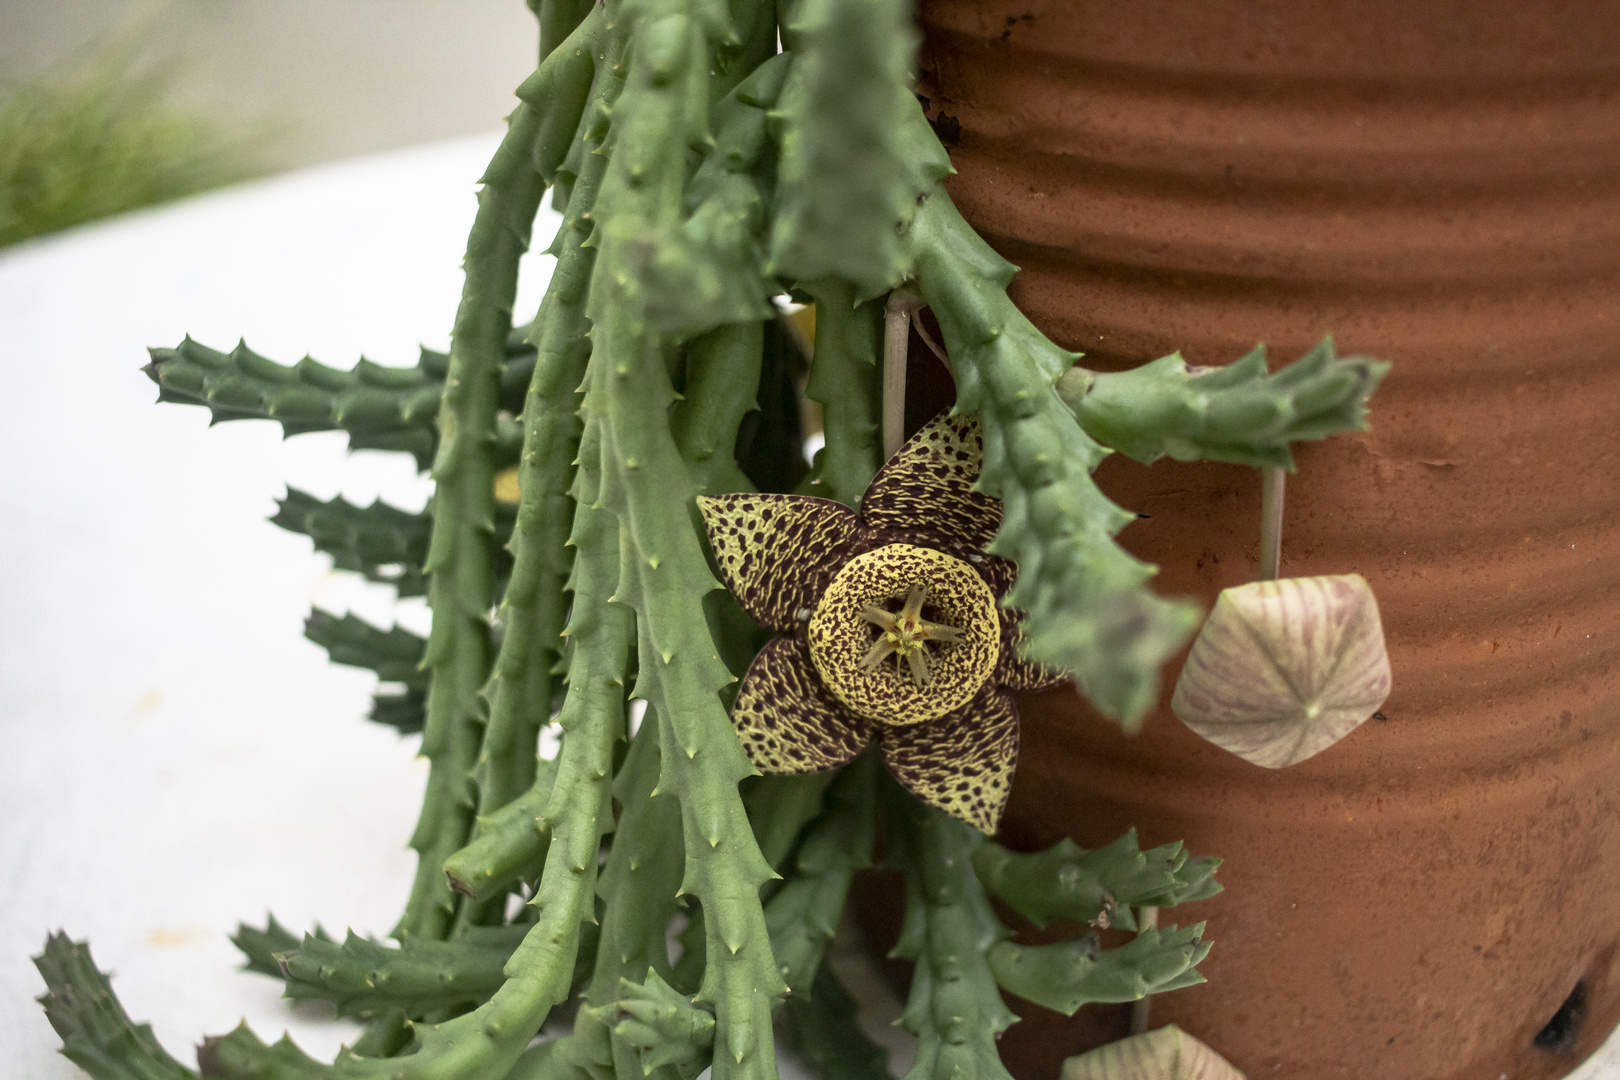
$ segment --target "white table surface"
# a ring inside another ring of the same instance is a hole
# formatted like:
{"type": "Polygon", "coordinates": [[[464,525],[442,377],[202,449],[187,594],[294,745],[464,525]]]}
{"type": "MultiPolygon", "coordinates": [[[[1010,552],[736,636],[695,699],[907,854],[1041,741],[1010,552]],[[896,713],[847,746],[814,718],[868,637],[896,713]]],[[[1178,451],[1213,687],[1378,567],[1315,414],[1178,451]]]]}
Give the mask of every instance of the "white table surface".
{"type": "MultiPolygon", "coordinates": [[[[244,1017],[268,1040],[287,1030],[309,1053],[327,1057],[359,1030],[312,1007],[289,1008],[275,980],[242,972],[227,932],[272,910],[288,927],[387,933],[409,888],[415,858],[406,848],[426,771],[411,741],[364,720],[374,676],[332,664],[300,631],[312,603],[387,625],[395,616],[391,591],[333,571],[307,540],[266,523],[284,486],[419,509],[428,492],[406,455],[345,452],[341,434],[303,435],[283,443],[275,423],[251,421],[209,427],[205,408],[155,404],[143,348],[177,344],[185,334],[223,350],[243,336],[256,351],[287,363],[307,353],[342,367],[363,354],[380,363],[413,365],[419,343],[445,349],[460,287],[460,258],[474,208],[473,184],[498,139],[486,135],[295,173],[0,251],[0,768],[0,1022],[8,1074],[30,1080],[78,1080],[33,998],[43,989],[30,961],[50,929],[88,940],[126,1006],[183,1063],[202,1033],[225,1033],[244,1017]]],[[[535,310],[550,260],[534,255],[520,285],[519,318],[535,310]]],[[[1576,1074],[1582,1080],[1620,1080],[1620,1039],[1576,1074]]],[[[419,601],[399,605],[399,621],[424,631],[427,613],[419,601]]],[[[535,233],[543,248],[556,222],[547,210],[535,233]]]]}

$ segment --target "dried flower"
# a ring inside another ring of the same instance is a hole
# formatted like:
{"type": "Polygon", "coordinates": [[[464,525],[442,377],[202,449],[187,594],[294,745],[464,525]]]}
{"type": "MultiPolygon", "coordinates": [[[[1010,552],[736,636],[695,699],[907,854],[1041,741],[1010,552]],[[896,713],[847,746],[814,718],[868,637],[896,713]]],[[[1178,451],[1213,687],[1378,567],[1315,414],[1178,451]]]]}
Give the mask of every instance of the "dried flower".
{"type": "Polygon", "coordinates": [[[1207,1045],[1172,1024],[1153,1031],[1119,1040],[1065,1061],[1060,1073],[1060,1080],[1244,1080],[1243,1074],[1207,1045]]]}
{"type": "Polygon", "coordinates": [[[1199,735],[1257,765],[1276,769],[1304,760],[1345,737],[1381,707],[1390,690],[1391,675],[1376,601],[1366,580],[1355,574],[1261,581],[1224,590],[1194,644],[1170,702],[1174,713],[1199,735]]]}
{"type": "Polygon", "coordinates": [[[1019,613],[998,603],[1016,581],[1016,565],[985,550],[1000,527],[1001,503],[973,491],[983,450],[976,420],[941,416],[908,441],[873,479],[858,512],[829,499],[779,494],[743,494],[699,498],[721,575],[749,615],[780,633],[759,652],[739,688],[731,718],[755,766],[778,775],[832,769],[853,759],[876,737],[890,771],[919,798],[991,833],[1007,799],[1019,745],[1014,692],[1052,686],[1062,677],[1018,656],[1019,613]]]}

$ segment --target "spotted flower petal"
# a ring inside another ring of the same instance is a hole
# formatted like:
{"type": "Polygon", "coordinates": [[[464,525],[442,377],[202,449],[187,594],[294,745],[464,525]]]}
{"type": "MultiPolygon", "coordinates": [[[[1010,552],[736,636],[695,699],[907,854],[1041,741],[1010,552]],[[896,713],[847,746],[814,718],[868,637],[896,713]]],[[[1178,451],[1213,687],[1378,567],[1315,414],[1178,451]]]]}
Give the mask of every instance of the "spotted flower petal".
{"type": "Polygon", "coordinates": [[[818,594],[833,570],[848,556],[843,550],[856,528],[856,513],[838,502],[814,497],[776,494],[733,494],[697,498],[725,585],[755,622],[785,632],[806,620],[818,594]]]}
{"type": "Polygon", "coordinates": [[[883,728],[881,736],[885,761],[897,780],[925,802],[990,833],[996,830],[1009,793],[1019,745],[1016,705],[1011,696],[990,683],[971,703],[928,724],[883,728]]]}
{"type": "Polygon", "coordinates": [[[940,415],[911,438],[878,473],[862,498],[861,515],[868,527],[881,530],[915,530],[929,535],[947,547],[981,550],[988,546],[1001,525],[1001,503],[972,490],[980,475],[982,440],[978,424],[972,417],[940,415]]]}
{"type": "Polygon", "coordinates": [[[828,770],[852,761],[872,741],[872,724],[848,711],[830,695],[814,672],[806,645],[794,636],[778,635],[759,652],[744,677],[732,710],[732,720],[745,751],[761,772],[791,774],[828,770]]]}
{"type": "Polygon", "coordinates": [[[1003,640],[1001,655],[994,677],[1006,690],[1016,692],[1028,692],[1049,689],[1069,680],[1063,672],[1052,670],[1022,656],[1016,621],[1003,640]]]}

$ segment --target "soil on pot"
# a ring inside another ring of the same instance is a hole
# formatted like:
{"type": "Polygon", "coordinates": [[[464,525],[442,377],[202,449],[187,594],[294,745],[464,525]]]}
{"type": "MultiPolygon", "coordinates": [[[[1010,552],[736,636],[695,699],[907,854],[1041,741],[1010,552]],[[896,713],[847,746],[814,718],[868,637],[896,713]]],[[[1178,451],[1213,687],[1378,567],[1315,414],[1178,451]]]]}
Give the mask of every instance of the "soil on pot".
{"type": "MultiPolygon", "coordinates": [[[[1445,1080],[1558,1078],[1574,1068],[1620,1020],[1620,980],[1610,972],[1620,929],[1620,33],[1620,4],[1207,2],[1111,4],[1061,0],[924,0],[924,96],[958,170],[949,187],[966,218],[1022,270],[1013,296],[1042,329],[1101,369],[1128,367],[1178,348],[1194,363],[1225,363],[1263,340],[1277,362],[1297,356],[1330,331],[1342,352],[1372,353],[1396,364],[1374,401],[1371,432],[1304,447],[1288,488],[1282,571],[1288,575],[1362,573],[1379,596],[1395,684],[1381,715],[1320,756],[1278,773],[1256,768],[1197,739],[1162,706],[1131,739],[1066,690],[1024,701],[1022,758],[1002,841],[1033,850],[1067,835],[1095,846],[1136,825],[1144,846],[1184,838],[1195,853],[1223,855],[1225,894],[1165,919],[1210,921],[1209,984],[1156,999],[1153,1014],[1204,1039],[1252,1077],[1445,1080]]],[[[1258,568],[1259,479],[1253,469],[1167,462],[1147,468],[1113,456],[1097,479],[1122,506],[1150,515],[1120,535],[1125,547],[1161,568],[1157,589],[1212,604],[1220,589],[1254,579],[1258,568]]],[[[1004,1058],[1022,1080],[1053,1077],[1059,1062],[1114,1029],[1112,1020],[1069,1019],[1015,1001],[1023,1020],[1003,1037],[1004,1058]]]]}

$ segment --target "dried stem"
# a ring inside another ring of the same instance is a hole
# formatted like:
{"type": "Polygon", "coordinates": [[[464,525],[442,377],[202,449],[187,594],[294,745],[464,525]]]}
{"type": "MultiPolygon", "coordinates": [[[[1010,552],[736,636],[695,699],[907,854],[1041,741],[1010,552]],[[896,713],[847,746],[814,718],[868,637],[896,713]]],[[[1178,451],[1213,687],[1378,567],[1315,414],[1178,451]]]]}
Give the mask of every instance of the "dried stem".
{"type": "Polygon", "coordinates": [[[1284,469],[1276,467],[1266,467],[1261,470],[1262,481],[1261,560],[1260,580],[1274,580],[1280,575],[1281,537],[1284,505],[1285,483],[1284,469]]]}
{"type": "Polygon", "coordinates": [[[884,366],[883,372],[881,425],[884,460],[891,458],[904,442],[905,398],[909,336],[912,314],[917,305],[917,297],[908,290],[900,289],[892,292],[885,308],[884,366]]]}

